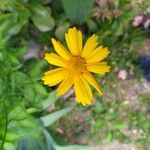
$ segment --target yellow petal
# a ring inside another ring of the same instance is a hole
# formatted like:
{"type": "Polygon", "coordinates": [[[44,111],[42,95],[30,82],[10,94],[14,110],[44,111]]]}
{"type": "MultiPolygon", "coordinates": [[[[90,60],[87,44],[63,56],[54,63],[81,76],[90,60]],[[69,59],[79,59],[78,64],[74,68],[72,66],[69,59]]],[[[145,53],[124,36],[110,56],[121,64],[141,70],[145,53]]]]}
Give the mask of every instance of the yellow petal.
{"type": "Polygon", "coordinates": [[[47,54],[49,53],[45,54],[45,58],[48,62],[49,63],[53,65],[64,67],[66,67],[67,63],[67,61],[61,57],[53,53],[47,54]]]}
{"type": "Polygon", "coordinates": [[[41,79],[43,80],[45,85],[53,86],[57,84],[63,80],[64,80],[67,74],[69,74],[69,73],[66,69],[62,68],[58,68],[56,69],[55,69],[48,71],[45,73],[43,78],[41,79]]]}
{"type": "Polygon", "coordinates": [[[73,84],[73,77],[74,76],[70,75],[66,77],[62,82],[57,89],[57,95],[60,96],[64,94],[70,89],[73,84]]]}
{"type": "Polygon", "coordinates": [[[78,55],[82,48],[82,43],[81,45],[82,41],[82,35],[80,31],[79,31],[74,27],[72,28],[71,28],[67,31],[69,32],[65,34],[66,41],[69,49],[72,54],[74,55],[78,55]]]}
{"type": "Polygon", "coordinates": [[[77,102],[82,103],[83,106],[88,105],[90,105],[92,101],[93,97],[92,92],[88,84],[84,78],[80,77],[75,77],[74,82],[74,88],[76,96],[76,100],[77,102]]]}
{"type": "Polygon", "coordinates": [[[105,74],[105,73],[110,71],[110,66],[104,63],[107,63],[105,62],[100,62],[96,63],[87,64],[87,66],[86,66],[88,71],[100,74],[103,74],[101,75],[105,74]]]}
{"type": "Polygon", "coordinates": [[[78,32],[78,43],[79,55],[81,53],[82,49],[82,34],[80,30],[78,32]]]}
{"type": "Polygon", "coordinates": [[[65,59],[68,60],[71,58],[71,55],[63,45],[58,41],[57,41],[53,38],[52,37],[52,41],[54,48],[59,55],[65,59]]]}
{"type": "Polygon", "coordinates": [[[99,84],[95,79],[92,74],[91,74],[87,72],[86,71],[83,75],[83,76],[87,81],[90,85],[91,85],[97,90],[100,95],[104,94],[103,93],[102,89],[99,84]]]}
{"type": "Polygon", "coordinates": [[[90,56],[86,58],[86,62],[89,63],[97,62],[101,61],[107,57],[110,52],[109,51],[107,47],[103,48],[101,47],[97,47],[91,54],[90,56]]]}
{"type": "Polygon", "coordinates": [[[86,42],[82,52],[82,57],[84,57],[84,58],[89,56],[91,53],[96,47],[98,43],[97,40],[98,37],[94,34],[95,35],[93,35],[89,38],[88,39],[86,42]]]}

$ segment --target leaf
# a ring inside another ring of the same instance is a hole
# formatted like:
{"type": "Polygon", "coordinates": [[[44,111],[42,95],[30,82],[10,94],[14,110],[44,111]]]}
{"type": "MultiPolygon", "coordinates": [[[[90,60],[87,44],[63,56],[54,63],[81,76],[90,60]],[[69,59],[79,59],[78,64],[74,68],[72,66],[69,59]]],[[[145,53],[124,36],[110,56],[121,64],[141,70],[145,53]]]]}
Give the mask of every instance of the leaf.
{"type": "Polygon", "coordinates": [[[56,148],[56,150],[96,150],[96,147],[89,146],[75,145],[61,146],[57,146],[59,145],[55,146],[56,148]]]}
{"type": "Polygon", "coordinates": [[[99,28],[98,27],[95,21],[91,19],[90,18],[87,22],[87,25],[90,32],[97,32],[95,31],[99,28]]]}
{"type": "Polygon", "coordinates": [[[16,57],[11,53],[6,53],[6,58],[8,62],[12,65],[19,65],[20,63],[17,58],[18,57],[16,57]]]}
{"type": "Polygon", "coordinates": [[[74,107],[75,106],[71,106],[66,108],[65,108],[58,111],[52,113],[46,116],[41,117],[40,119],[42,122],[44,127],[47,127],[54,123],[54,122],[58,120],[67,113],[71,111],[74,107]]]}
{"type": "Polygon", "coordinates": [[[32,84],[26,84],[24,87],[23,91],[25,99],[27,100],[25,101],[31,102],[35,102],[35,98],[36,94],[34,90],[34,88],[32,84]]]}
{"type": "Polygon", "coordinates": [[[44,128],[43,134],[44,134],[47,147],[47,150],[56,150],[55,147],[56,144],[49,132],[45,129],[44,128]]]}
{"type": "Polygon", "coordinates": [[[79,25],[85,22],[89,16],[92,11],[94,2],[94,0],[62,0],[62,2],[63,6],[68,18],[72,23],[79,24],[79,25]]]}
{"type": "Polygon", "coordinates": [[[56,95],[56,93],[57,92],[53,91],[51,92],[50,92],[48,97],[43,101],[42,100],[42,104],[41,104],[43,109],[45,109],[51,105],[52,105],[59,99],[56,95]]]}
{"type": "Polygon", "coordinates": [[[67,22],[62,24],[56,28],[55,33],[56,37],[60,40],[63,40],[64,39],[64,35],[69,27],[71,25],[67,22]]]}
{"type": "Polygon", "coordinates": [[[22,25],[17,22],[17,16],[13,14],[9,14],[5,15],[4,14],[0,16],[0,30],[1,36],[5,38],[9,38],[11,36],[16,34],[21,30],[22,26],[22,25]]]}
{"type": "Polygon", "coordinates": [[[4,147],[5,150],[14,150],[14,144],[9,142],[5,142],[4,147]]]}
{"type": "Polygon", "coordinates": [[[46,96],[47,94],[47,92],[45,88],[42,84],[38,83],[34,84],[33,85],[35,92],[41,95],[42,95],[46,96]]]}
{"type": "Polygon", "coordinates": [[[53,1],[51,0],[40,0],[41,3],[46,4],[51,3],[53,1]]]}
{"type": "Polygon", "coordinates": [[[104,104],[98,101],[97,100],[95,107],[94,105],[93,109],[96,114],[103,113],[107,112],[106,111],[106,107],[105,109],[106,105],[105,107],[104,104]]]}
{"type": "Polygon", "coordinates": [[[50,7],[49,9],[47,8],[46,8],[39,3],[35,1],[33,1],[28,5],[30,5],[31,17],[32,20],[34,24],[40,31],[45,32],[50,31],[54,28],[55,22],[51,15],[50,7]]]}
{"type": "Polygon", "coordinates": [[[14,76],[14,78],[16,85],[21,86],[25,86],[23,85],[31,82],[31,81],[29,77],[24,73],[20,71],[15,71],[17,72],[13,72],[14,76]]]}
{"type": "Polygon", "coordinates": [[[101,128],[104,126],[105,126],[106,122],[103,118],[101,118],[97,120],[96,121],[94,125],[94,127],[96,127],[100,129],[101,128]]]}
{"type": "Polygon", "coordinates": [[[120,123],[113,125],[112,126],[112,127],[119,130],[123,129],[127,127],[125,124],[120,124],[122,123],[118,124],[120,123]]]}
{"type": "Polygon", "coordinates": [[[47,62],[45,60],[41,60],[41,61],[36,62],[29,72],[29,76],[33,78],[36,78],[41,76],[43,68],[45,68],[47,66],[47,62]]]}
{"type": "Polygon", "coordinates": [[[16,150],[45,150],[46,148],[45,144],[44,143],[40,138],[39,140],[36,136],[35,138],[34,135],[29,136],[31,137],[27,137],[20,140],[17,144],[16,150]]]}
{"type": "Polygon", "coordinates": [[[112,137],[113,139],[112,134],[110,130],[106,135],[105,140],[106,142],[110,142],[112,139],[112,137]]]}

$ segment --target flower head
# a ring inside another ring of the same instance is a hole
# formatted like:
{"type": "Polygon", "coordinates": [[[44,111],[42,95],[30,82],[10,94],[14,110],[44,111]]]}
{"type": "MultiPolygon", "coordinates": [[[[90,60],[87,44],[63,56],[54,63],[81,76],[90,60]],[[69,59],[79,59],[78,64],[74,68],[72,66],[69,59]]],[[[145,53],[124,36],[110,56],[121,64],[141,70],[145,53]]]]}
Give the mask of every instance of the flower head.
{"type": "Polygon", "coordinates": [[[109,51],[107,47],[98,46],[97,38],[98,38],[95,34],[88,38],[84,46],[81,44],[83,44],[82,40],[82,34],[80,30],[78,30],[75,27],[68,29],[68,33],[65,34],[65,38],[67,43],[68,49],[64,47],[61,43],[53,38],[52,39],[52,43],[57,54],[53,53],[46,53],[45,58],[50,64],[57,66],[57,68],[46,72],[43,77],[42,80],[43,80],[45,85],[52,86],[56,85],[56,84],[60,83],[56,91],[58,96],[60,96],[64,94],[73,86],[75,91],[76,99],[77,102],[82,103],[82,105],[90,105],[92,101],[93,97],[93,95],[89,85],[90,85],[96,89],[101,96],[103,94],[102,89],[96,80],[92,73],[96,73],[102,75],[110,71],[110,66],[106,64],[108,63],[106,61],[102,61],[108,56],[109,52],[109,51]]]}

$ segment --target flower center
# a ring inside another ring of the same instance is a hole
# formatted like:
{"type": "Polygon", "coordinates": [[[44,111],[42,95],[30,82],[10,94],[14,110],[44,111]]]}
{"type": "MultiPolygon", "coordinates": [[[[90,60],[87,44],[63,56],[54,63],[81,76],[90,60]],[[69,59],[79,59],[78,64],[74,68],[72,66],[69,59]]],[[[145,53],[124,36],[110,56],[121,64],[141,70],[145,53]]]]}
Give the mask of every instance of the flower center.
{"type": "Polygon", "coordinates": [[[77,74],[82,74],[86,69],[86,63],[84,59],[82,57],[78,56],[73,56],[69,61],[67,67],[72,73],[77,74]]]}

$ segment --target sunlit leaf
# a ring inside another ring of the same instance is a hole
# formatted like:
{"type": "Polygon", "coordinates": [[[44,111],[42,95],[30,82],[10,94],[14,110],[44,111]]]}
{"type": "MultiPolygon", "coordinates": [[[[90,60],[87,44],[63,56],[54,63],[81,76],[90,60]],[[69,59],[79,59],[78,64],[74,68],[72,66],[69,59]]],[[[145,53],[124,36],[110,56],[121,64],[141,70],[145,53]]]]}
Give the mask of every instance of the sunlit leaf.
{"type": "Polygon", "coordinates": [[[71,111],[72,110],[74,106],[70,106],[70,107],[65,108],[58,111],[52,113],[46,116],[41,117],[40,119],[42,122],[44,127],[47,127],[54,123],[56,121],[67,113],[71,111]]]}
{"type": "Polygon", "coordinates": [[[31,17],[34,24],[40,31],[44,32],[52,30],[54,28],[55,22],[51,15],[50,8],[48,9],[44,7],[39,3],[34,1],[33,0],[30,4],[31,12],[31,17]]]}

